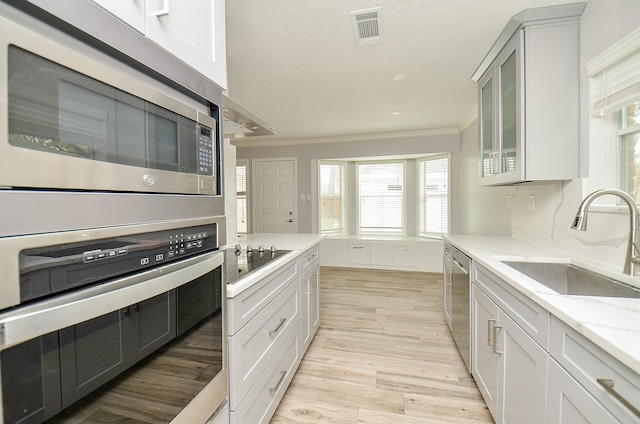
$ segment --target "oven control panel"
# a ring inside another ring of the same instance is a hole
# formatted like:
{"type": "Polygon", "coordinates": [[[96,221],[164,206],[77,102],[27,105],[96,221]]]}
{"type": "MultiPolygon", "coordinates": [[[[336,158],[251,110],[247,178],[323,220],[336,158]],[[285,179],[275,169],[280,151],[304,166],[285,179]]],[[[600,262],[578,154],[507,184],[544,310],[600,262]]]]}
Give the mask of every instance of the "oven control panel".
{"type": "Polygon", "coordinates": [[[218,249],[217,224],[210,224],[162,231],[122,236],[99,240],[23,250],[20,254],[20,280],[21,302],[28,301],[115,278],[123,275],[202,253],[218,249]]]}

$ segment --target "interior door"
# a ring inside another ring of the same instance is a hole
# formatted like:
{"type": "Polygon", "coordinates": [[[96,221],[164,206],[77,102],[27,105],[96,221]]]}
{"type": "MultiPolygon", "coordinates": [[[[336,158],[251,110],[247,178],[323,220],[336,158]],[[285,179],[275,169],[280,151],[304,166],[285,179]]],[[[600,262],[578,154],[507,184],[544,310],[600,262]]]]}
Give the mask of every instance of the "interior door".
{"type": "Polygon", "coordinates": [[[290,233],[295,232],[294,193],[295,171],[294,162],[291,158],[286,160],[255,160],[254,165],[254,193],[253,197],[254,213],[254,222],[253,231],[261,233],[290,233]]]}

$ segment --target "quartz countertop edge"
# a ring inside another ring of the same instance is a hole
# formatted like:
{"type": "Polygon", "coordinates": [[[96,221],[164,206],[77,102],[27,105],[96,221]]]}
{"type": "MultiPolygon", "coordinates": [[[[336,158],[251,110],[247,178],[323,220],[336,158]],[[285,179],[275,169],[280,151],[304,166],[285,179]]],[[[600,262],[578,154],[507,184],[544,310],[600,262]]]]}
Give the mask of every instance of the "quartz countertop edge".
{"type": "MultiPolygon", "coordinates": [[[[321,234],[310,234],[292,233],[288,234],[270,233],[253,233],[238,237],[238,243],[244,250],[248,244],[257,249],[262,244],[267,251],[274,244],[278,250],[291,250],[286,254],[281,256],[273,260],[244,276],[232,284],[227,285],[227,298],[235,297],[250,287],[255,283],[266,277],[283,266],[293,261],[308,249],[319,243],[325,236],[321,234]]],[[[235,246],[223,246],[227,247],[233,248],[235,246]]]]}
{"type": "Polygon", "coordinates": [[[534,243],[509,237],[452,235],[445,238],[473,259],[510,285],[581,334],[635,372],[640,374],[640,299],[590,296],[562,295],[556,292],[502,263],[501,260],[513,260],[547,262],[568,262],[617,279],[637,287],[640,286],[640,279],[624,275],[614,267],[571,254],[567,252],[534,243]]]}

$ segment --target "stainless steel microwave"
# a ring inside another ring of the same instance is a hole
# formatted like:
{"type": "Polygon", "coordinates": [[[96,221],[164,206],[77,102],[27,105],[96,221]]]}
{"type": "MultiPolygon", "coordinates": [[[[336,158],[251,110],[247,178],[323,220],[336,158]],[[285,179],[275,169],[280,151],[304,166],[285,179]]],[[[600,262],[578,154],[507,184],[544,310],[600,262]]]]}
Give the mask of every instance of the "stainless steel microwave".
{"type": "Polygon", "coordinates": [[[220,195],[218,181],[220,146],[216,136],[218,129],[209,104],[205,104],[98,50],[36,21],[31,25],[28,16],[23,23],[0,15],[0,183],[2,187],[101,191],[220,195]]]}

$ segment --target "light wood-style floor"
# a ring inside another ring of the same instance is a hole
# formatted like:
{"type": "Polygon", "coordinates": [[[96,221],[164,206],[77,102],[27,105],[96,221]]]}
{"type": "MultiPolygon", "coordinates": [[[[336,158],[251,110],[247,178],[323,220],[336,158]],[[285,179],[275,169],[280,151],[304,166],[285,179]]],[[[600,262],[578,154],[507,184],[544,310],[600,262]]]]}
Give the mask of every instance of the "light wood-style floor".
{"type": "Polygon", "coordinates": [[[369,424],[494,423],[472,377],[468,373],[454,343],[443,314],[442,297],[442,274],[321,267],[321,325],[294,378],[272,420],[272,424],[312,423],[369,424]]]}

